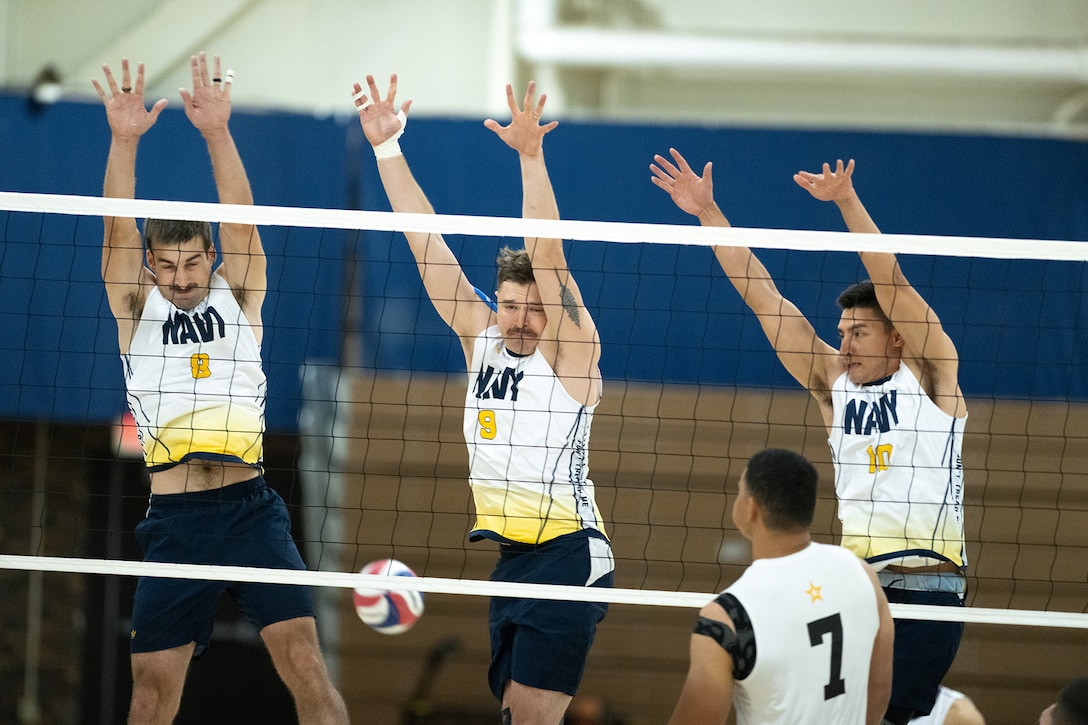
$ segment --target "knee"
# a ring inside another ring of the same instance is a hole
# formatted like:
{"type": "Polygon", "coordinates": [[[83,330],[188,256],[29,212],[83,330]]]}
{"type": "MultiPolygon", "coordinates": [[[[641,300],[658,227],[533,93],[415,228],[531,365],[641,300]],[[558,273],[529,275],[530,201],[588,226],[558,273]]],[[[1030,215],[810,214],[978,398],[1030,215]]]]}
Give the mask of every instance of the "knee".
{"type": "Polygon", "coordinates": [[[176,692],[163,681],[135,678],[133,684],[128,723],[133,724],[171,722],[180,707],[180,687],[176,692]]]}
{"type": "Polygon", "coordinates": [[[133,685],[130,706],[130,723],[146,723],[171,722],[179,708],[184,685],[186,668],[191,648],[179,648],[174,650],[148,654],[133,655],[132,664],[133,685]]]}
{"type": "Polygon", "coordinates": [[[263,633],[275,666],[282,679],[293,692],[320,692],[330,685],[327,669],[315,634],[310,632],[305,626],[283,626],[271,631],[269,627],[263,633]]]}

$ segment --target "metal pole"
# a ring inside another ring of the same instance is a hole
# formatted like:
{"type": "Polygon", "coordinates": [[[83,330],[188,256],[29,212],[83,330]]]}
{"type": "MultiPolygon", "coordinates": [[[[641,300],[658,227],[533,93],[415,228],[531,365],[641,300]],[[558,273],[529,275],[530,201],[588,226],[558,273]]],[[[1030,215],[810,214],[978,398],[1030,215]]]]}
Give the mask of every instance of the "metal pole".
{"type": "MultiPolygon", "coordinates": [[[[120,577],[108,574],[104,579],[102,646],[100,686],[100,723],[115,723],[116,699],[116,687],[118,672],[118,641],[120,577]]],[[[123,523],[123,469],[125,465],[116,451],[110,465],[110,479],[107,501],[107,532],[106,559],[120,559],[122,552],[121,532],[123,523]]]]}
{"type": "MultiPolygon", "coordinates": [[[[23,693],[18,704],[19,721],[25,725],[36,725],[42,721],[39,698],[43,588],[43,571],[32,571],[29,575],[27,605],[27,630],[23,693]]],[[[29,554],[42,555],[44,532],[45,489],[48,466],[48,445],[49,425],[44,421],[38,421],[36,426],[33,489],[31,512],[29,554]]]]}

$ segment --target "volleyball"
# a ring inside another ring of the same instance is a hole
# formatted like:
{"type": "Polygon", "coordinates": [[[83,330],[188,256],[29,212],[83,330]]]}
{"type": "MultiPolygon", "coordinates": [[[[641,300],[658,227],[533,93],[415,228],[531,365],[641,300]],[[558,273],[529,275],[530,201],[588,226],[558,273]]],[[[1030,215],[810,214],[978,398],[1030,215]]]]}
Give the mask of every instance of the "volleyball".
{"type": "MultiPolygon", "coordinates": [[[[359,618],[376,631],[383,634],[398,634],[406,631],[414,625],[424,611],[423,593],[414,591],[393,591],[360,587],[356,587],[353,594],[354,605],[359,618]]],[[[374,575],[416,577],[415,573],[403,563],[394,559],[384,559],[371,562],[361,569],[360,573],[374,575]]]]}

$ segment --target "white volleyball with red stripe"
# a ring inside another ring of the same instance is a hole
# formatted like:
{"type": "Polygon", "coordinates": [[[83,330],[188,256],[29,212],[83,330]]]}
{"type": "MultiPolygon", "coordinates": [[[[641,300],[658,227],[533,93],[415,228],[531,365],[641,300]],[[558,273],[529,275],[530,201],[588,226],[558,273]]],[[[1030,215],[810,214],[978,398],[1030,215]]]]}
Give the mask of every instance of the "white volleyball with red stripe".
{"type": "MultiPolygon", "coordinates": [[[[424,611],[423,593],[414,591],[395,591],[360,587],[356,587],[353,596],[356,612],[362,621],[378,632],[385,634],[398,634],[406,631],[414,625],[424,611]]],[[[384,559],[371,562],[362,568],[360,573],[373,575],[415,577],[415,573],[403,563],[394,559],[384,559]]]]}

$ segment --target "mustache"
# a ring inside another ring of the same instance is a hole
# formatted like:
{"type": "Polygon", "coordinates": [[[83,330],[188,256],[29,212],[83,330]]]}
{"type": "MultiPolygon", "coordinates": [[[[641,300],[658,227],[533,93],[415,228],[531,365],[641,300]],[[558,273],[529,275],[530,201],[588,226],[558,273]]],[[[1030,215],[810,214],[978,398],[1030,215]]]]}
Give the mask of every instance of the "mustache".
{"type": "Polygon", "coordinates": [[[518,336],[535,338],[537,335],[531,328],[525,327],[512,327],[507,330],[507,336],[518,336]]]}

